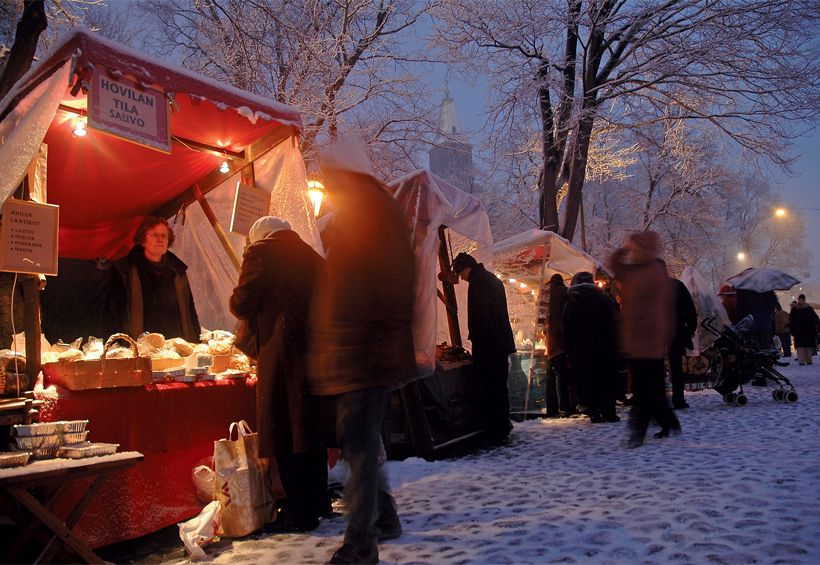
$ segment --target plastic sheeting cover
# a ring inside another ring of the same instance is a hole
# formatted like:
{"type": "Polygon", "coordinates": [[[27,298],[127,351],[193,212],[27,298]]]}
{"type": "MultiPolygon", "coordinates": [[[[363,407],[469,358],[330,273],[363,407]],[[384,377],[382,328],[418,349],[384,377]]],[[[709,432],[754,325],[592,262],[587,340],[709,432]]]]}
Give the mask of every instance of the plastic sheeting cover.
{"type": "MultiPolygon", "coordinates": [[[[469,252],[490,270],[492,235],[488,216],[480,200],[446,182],[429,171],[420,170],[391,182],[388,187],[407,214],[409,222],[416,261],[416,299],[414,327],[414,343],[419,374],[430,374],[435,368],[435,343],[450,342],[445,309],[437,297],[438,251],[439,244],[438,229],[441,224],[449,227],[453,255],[463,251],[469,252]]],[[[466,283],[456,285],[460,324],[464,343],[466,347],[466,283]]]]}
{"type": "Polygon", "coordinates": [[[707,349],[715,341],[716,336],[703,328],[704,319],[712,321],[717,329],[730,324],[730,320],[722,303],[712,287],[694,267],[686,266],[683,270],[680,279],[689,290],[696,308],[698,325],[693,341],[694,353],[698,354],[707,349]]]}

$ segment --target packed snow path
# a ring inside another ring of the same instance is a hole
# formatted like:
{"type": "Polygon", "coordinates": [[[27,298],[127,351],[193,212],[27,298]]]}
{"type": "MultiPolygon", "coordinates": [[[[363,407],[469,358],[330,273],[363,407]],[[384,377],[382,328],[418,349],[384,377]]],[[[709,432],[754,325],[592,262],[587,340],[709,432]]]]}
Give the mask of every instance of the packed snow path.
{"type": "MultiPolygon", "coordinates": [[[[642,448],[626,449],[626,408],[618,408],[623,421],[613,424],[592,424],[584,419],[534,420],[516,424],[508,445],[455,460],[432,462],[414,459],[386,464],[406,533],[398,539],[380,544],[381,563],[710,563],[820,563],[820,365],[783,368],[801,396],[796,405],[772,401],[771,391],[744,386],[750,403],[742,408],[725,405],[715,391],[686,392],[690,408],[679,412],[683,434],[660,440],[651,436],[659,428],[650,428],[642,448]]],[[[345,518],[338,516],[324,521],[314,533],[294,535],[259,535],[209,546],[206,550],[215,563],[324,563],[341,541],[345,518]]]]}

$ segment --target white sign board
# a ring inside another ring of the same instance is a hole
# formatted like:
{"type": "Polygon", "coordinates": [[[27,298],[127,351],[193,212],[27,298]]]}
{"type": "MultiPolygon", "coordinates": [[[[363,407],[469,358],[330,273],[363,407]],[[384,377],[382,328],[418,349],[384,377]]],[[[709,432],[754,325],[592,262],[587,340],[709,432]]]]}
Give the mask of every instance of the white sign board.
{"type": "Polygon", "coordinates": [[[256,187],[237,183],[237,186],[231,220],[230,229],[231,232],[247,236],[252,226],[257,219],[268,214],[270,202],[270,194],[264,190],[256,187]]]}
{"type": "Polygon", "coordinates": [[[2,208],[2,228],[0,228],[0,271],[5,271],[34,274],[57,275],[58,251],[59,206],[51,204],[44,204],[27,201],[8,199],[2,208]]]}
{"type": "Polygon", "coordinates": [[[88,116],[88,127],[97,129],[132,142],[171,154],[170,126],[168,108],[164,93],[153,89],[140,87],[137,83],[121,78],[113,79],[103,70],[97,67],[92,75],[89,93],[88,116]]]}

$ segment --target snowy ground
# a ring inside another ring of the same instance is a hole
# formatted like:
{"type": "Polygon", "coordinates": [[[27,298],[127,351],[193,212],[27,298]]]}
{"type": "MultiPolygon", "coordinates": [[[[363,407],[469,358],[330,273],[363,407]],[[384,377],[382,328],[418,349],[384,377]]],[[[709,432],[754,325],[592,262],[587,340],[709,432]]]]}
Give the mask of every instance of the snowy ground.
{"type": "MultiPolygon", "coordinates": [[[[801,395],[796,405],[772,401],[770,391],[748,387],[749,405],[739,408],[725,405],[717,393],[710,390],[686,393],[691,408],[678,412],[684,434],[660,440],[652,438],[652,427],[642,448],[627,450],[625,409],[618,408],[623,421],[613,424],[591,424],[584,420],[534,420],[516,424],[510,445],[455,460],[432,462],[416,459],[387,463],[405,532],[401,538],[380,545],[381,563],[731,563],[820,563],[820,365],[783,368],[801,395]]],[[[207,547],[209,559],[216,563],[323,563],[340,543],[345,520],[340,516],[324,521],[314,533],[297,535],[261,535],[207,547]]]]}

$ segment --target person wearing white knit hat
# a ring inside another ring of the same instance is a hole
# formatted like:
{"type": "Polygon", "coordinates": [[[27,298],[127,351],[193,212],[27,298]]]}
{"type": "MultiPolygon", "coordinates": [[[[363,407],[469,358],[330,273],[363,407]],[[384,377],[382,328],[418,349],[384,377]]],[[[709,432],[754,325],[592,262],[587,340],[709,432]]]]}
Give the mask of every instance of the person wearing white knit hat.
{"type": "Polygon", "coordinates": [[[262,216],[251,226],[248,237],[251,243],[255,243],[270,236],[276,232],[282,230],[292,230],[291,225],[286,220],[273,216],[262,216]]]}

